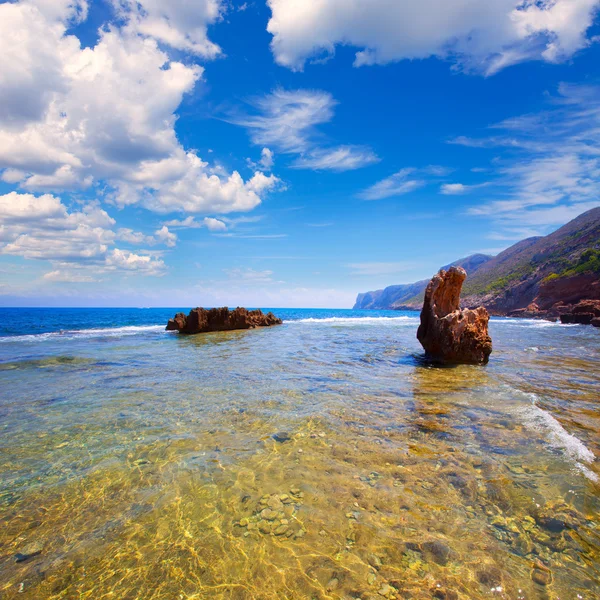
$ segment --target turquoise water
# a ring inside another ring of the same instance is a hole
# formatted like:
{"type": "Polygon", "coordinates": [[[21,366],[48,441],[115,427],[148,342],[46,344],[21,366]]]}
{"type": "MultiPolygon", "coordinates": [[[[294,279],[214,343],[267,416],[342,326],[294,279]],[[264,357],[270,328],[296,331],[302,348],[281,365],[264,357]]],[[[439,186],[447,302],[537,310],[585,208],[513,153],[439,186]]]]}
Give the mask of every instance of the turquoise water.
{"type": "Polygon", "coordinates": [[[273,309],[285,324],[275,328],[184,337],[164,331],[164,324],[178,309],[0,309],[0,598],[120,598],[600,598],[599,436],[600,330],[528,320],[493,319],[489,328],[495,345],[489,365],[439,369],[426,363],[416,338],[417,313],[273,309]]]}

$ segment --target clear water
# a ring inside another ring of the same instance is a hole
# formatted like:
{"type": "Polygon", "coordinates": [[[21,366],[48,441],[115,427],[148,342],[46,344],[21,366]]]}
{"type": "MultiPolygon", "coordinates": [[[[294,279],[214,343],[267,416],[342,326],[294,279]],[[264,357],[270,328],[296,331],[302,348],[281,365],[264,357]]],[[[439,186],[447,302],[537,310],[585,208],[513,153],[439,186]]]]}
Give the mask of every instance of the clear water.
{"type": "Polygon", "coordinates": [[[424,362],[415,336],[418,314],[396,312],[275,310],[286,322],[275,328],[184,337],[163,330],[174,309],[0,309],[0,597],[36,599],[367,598],[600,598],[600,330],[525,320],[492,319],[493,354],[487,367],[435,368],[424,362]]]}

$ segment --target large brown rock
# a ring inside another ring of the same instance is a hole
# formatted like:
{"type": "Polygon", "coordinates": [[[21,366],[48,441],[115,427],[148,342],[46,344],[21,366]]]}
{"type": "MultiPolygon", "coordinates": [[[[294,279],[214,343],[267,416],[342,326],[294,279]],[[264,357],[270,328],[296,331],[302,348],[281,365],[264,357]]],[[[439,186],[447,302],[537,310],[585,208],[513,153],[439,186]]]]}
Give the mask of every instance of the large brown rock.
{"type": "Polygon", "coordinates": [[[581,300],[577,305],[563,307],[560,317],[561,322],[565,324],[593,324],[597,326],[594,322],[596,319],[600,317],[600,300],[587,299],[589,300],[581,300]]]}
{"type": "Polygon", "coordinates": [[[459,267],[452,267],[446,271],[441,270],[427,286],[417,337],[428,355],[438,360],[451,363],[486,363],[492,351],[492,341],[488,333],[489,314],[484,307],[460,310],[460,295],[463,283],[466,278],[466,271],[459,267]]]}
{"type": "Polygon", "coordinates": [[[177,313],[174,318],[169,320],[165,330],[172,331],[177,331],[184,334],[193,334],[209,332],[250,329],[281,324],[283,321],[270,312],[265,314],[260,310],[249,311],[239,307],[231,311],[226,307],[209,309],[199,308],[192,309],[187,318],[184,313],[177,313]]]}

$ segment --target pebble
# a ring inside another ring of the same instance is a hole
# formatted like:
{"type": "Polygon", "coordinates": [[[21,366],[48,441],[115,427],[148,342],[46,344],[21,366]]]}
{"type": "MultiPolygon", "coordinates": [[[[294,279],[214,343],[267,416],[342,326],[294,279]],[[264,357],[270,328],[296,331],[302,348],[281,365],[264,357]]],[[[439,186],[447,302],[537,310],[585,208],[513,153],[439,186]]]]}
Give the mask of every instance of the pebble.
{"type": "Polygon", "coordinates": [[[531,574],[531,579],[537,584],[541,586],[546,586],[552,584],[552,575],[550,571],[539,569],[534,569],[531,574]]]}
{"type": "Polygon", "coordinates": [[[376,575],[373,573],[369,573],[367,577],[367,581],[369,585],[373,585],[375,583],[376,579],[376,575]]]}
{"type": "Polygon", "coordinates": [[[382,562],[380,558],[376,555],[374,554],[370,554],[368,558],[368,561],[370,565],[374,568],[378,570],[382,567],[382,562]]]}
{"type": "Polygon", "coordinates": [[[264,519],[270,521],[272,521],[276,519],[278,515],[278,512],[273,510],[269,508],[265,508],[260,512],[260,516],[264,519]]]}
{"type": "Polygon", "coordinates": [[[270,534],[272,530],[272,524],[266,521],[260,521],[258,524],[258,528],[261,533],[266,534],[270,534]]]}
{"type": "Polygon", "coordinates": [[[277,442],[280,443],[284,443],[291,440],[291,435],[287,432],[279,432],[274,434],[273,434],[272,438],[277,442]]]}
{"type": "Polygon", "coordinates": [[[268,500],[267,505],[268,507],[273,510],[278,511],[283,509],[283,504],[279,497],[275,495],[274,495],[268,500]]]}
{"type": "Polygon", "coordinates": [[[339,580],[337,578],[333,578],[328,582],[327,587],[327,591],[333,591],[337,588],[339,584],[339,580]]]}
{"type": "Polygon", "coordinates": [[[381,588],[378,590],[378,594],[382,596],[387,596],[393,592],[392,587],[387,584],[383,584],[381,588]]]}
{"type": "Polygon", "coordinates": [[[33,542],[21,548],[19,552],[14,555],[15,562],[20,563],[28,560],[32,558],[41,554],[43,550],[43,543],[39,542],[33,542]]]}
{"type": "Polygon", "coordinates": [[[279,536],[286,534],[288,530],[288,526],[285,524],[281,524],[273,531],[274,535],[279,536]]]}

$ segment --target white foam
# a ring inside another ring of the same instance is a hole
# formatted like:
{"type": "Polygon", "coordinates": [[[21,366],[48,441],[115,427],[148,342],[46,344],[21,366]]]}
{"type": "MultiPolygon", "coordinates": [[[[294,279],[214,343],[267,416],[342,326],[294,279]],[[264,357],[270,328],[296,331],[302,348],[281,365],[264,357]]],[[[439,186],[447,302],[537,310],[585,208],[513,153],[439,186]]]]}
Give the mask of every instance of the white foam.
{"type": "Polygon", "coordinates": [[[125,336],[138,335],[143,333],[165,331],[165,325],[149,325],[147,326],[129,326],[109,328],[84,329],[80,330],[67,330],[37,334],[33,334],[17,336],[12,336],[0,337],[0,343],[29,342],[37,342],[63,339],[68,340],[101,337],[120,337],[125,336]]]}
{"type": "Polygon", "coordinates": [[[516,326],[525,327],[543,328],[552,327],[563,327],[568,326],[558,322],[554,322],[545,320],[537,319],[513,318],[495,318],[491,317],[490,323],[516,326]]]}
{"type": "Polygon", "coordinates": [[[416,317],[401,316],[397,317],[341,317],[319,318],[307,318],[303,319],[286,321],[286,323],[305,323],[328,324],[347,324],[351,325],[372,324],[411,324],[418,323],[419,319],[416,317]]]}
{"type": "Polygon", "coordinates": [[[599,477],[582,463],[590,464],[595,461],[595,455],[581,440],[567,431],[556,418],[541,408],[536,403],[538,397],[534,394],[526,394],[532,399],[532,405],[521,410],[527,427],[543,435],[548,444],[552,447],[563,451],[566,457],[573,461],[577,467],[585,476],[594,481],[598,481],[599,477]]]}

